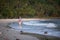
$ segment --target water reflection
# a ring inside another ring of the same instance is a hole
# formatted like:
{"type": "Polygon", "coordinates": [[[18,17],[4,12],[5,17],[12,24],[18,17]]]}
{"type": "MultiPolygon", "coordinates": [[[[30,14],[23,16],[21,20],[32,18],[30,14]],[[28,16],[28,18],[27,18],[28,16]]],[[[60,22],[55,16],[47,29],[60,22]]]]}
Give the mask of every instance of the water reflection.
{"type": "MultiPolygon", "coordinates": [[[[44,36],[44,32],[48,32],[48,34],[47,35],[60,37],[59,34],[60,36],[60,21],[58,20],[54,20],[56,19],[52,20],[45,20],[41,21],[43,20],[37,20],[39,21],[35,20],[27,21],[23,21],[22,26],[23,28],[21,29],[25,32],[35,33],[39,34],[43,34],[44,36]]],[[[15,23],[11,23],[9,26],[16,29],[16,30],[20,30],[19,25],[17,22],[13,22],[15,23]]]]}

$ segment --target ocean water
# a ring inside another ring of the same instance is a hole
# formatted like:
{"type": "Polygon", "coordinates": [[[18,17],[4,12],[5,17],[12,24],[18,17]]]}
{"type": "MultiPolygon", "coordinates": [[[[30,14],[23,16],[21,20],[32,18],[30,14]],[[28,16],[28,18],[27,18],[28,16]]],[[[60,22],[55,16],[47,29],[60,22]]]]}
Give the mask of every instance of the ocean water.
{"type": "Polygon", "coordinates": [[[45,35],[53,36],[60,37],[60,19],[53,19],[49,20],[36,20],[24,21],[23,20],[22,25],[19,25],[18,22],[9,23],[11,24],[8,26],[12,27],[12,28],[17,30],[20,31],[22,30],[23,32],[34,33],[38,34],[45,35]],[[47,34],[44,33],[47,32],[47,34]]]}

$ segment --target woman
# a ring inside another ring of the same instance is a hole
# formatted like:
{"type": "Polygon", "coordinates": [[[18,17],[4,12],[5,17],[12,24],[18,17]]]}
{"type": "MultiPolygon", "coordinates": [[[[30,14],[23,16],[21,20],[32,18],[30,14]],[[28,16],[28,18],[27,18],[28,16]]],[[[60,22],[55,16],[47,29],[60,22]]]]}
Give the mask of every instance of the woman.
{"type": "Polygon", "coordinates": [[[22,20],[20,16],[18,21],[19,23],[20,33],[22,33],[22,20]]]}

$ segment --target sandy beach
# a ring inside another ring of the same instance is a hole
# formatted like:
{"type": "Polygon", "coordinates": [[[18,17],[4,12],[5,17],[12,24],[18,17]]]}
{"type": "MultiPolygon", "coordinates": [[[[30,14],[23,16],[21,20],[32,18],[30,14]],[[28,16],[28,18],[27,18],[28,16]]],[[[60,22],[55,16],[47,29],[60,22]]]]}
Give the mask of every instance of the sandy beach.
{"type": "Polygon", "coordinates": [[[18,20],[13,19],[15,20],[7,19],[1,19],[0,22],[0,40],[19,40],[17,39],[22,40],[40,40],[38,38],[28,35],[19,34],[21,33],[17,31],[6,26],[8,25],[8,24],[12,22],[16,22],[18,20]]]}
{"type": "MultiPolygon", "coordinates": [[[[8,24],[12,22],[18,22],[18,19],[0,19],[0,40],[18,40],[16,39],[23,40],[60,40],[60,38],[54,37],[50,37],[42,35],[35,34],[29,33],[24,33],[20,34],[20,32],[15,30],[8,27],[8,24]]],[[[23,19],[23,22],[25,20],[26,21],[28,19],[23,19]]],[[[35,20],[39,20],[41,19],[37,19],[35,20]]],[[[29,18],[28,20],[30,20],[29,18]]],[[[32,20],[34,20],[33,18],[32,20]]],[[[41,20],[43,20],[42,18],[41,20]]]]}

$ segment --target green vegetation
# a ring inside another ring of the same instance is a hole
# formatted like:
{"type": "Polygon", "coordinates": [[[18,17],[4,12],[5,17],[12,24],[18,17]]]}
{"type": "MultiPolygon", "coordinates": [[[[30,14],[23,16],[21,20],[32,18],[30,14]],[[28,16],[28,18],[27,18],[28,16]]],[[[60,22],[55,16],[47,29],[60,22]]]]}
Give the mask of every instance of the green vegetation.
{"type": "Polygon", "coordinates": [[[0,0],[0,18],[18,18],[20,16],[24,18],[37,18],[35,17],[39,18],[43,18],[50,17],[48,18],[53,17],[60,17],[60,0],[0,0]]]}

